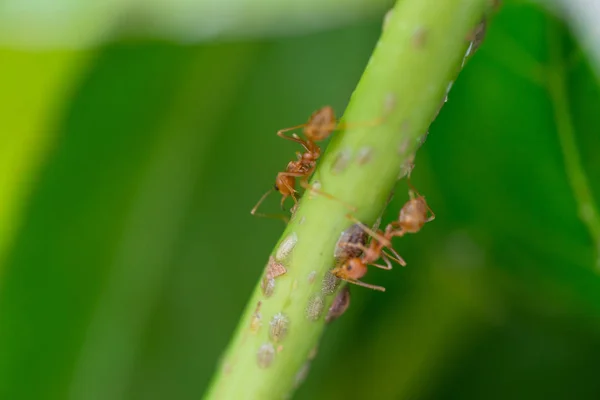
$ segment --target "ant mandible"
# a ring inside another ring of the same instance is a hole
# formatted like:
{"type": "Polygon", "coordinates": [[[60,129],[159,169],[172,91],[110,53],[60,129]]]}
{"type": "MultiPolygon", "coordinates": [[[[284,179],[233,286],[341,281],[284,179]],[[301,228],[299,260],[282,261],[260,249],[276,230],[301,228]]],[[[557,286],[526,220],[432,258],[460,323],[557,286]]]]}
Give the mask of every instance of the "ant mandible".
{"type": "Polygon", "coordinates": [[[402,207],[399,214],[398,220],[390,223],[383,232],[381,230],[373,231],[350,215],[347,216],[372,237],[369,247],[365,247],[363,243],[339,243],[342,245],[359,249],[363,252],[361,256],[352,257],[345,260],[337,267],[332,270],[332,274],[345,281],[375,290],[386,291],[383,287],[365,283],[359,280],[367,273],[367,266],[370,265],[388,270],[392,268],[390,258],[403,266],[407,265],[391,245],[391,238],[398,236],[402,236],[407,233],[418,233],[424,224],[435,219],[435,215],[425,200],[424,196],[420,195],[409,182],[410,187],[409,194],[410,199],[402,207]],[[384,259],[386,265],[374,264],[380,258],[384,259]],[[388,248],[395,257],[390,256],[383,249],[388,248]]]}

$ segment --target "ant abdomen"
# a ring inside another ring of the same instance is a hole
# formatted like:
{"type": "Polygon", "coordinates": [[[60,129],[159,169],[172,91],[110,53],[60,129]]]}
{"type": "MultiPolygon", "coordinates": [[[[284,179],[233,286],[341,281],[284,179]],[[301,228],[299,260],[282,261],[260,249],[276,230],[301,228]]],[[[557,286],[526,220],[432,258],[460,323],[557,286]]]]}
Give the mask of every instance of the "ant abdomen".
{"type": "Polygon", "coordinates": [[[359,257],[362,253],[362,249],[355,244],[365,245],[367,241],[367,234],[358,223],[350,226],[350,227],[343,231],[339,238],[334,251],[334,257],[339,263],[354,257],[359,257]]]}
{"type": "Polygon", "coordinates": [[[419,231],[428,220],[428,208],[424,198],[422,197],[417,197],[417,198],[409,200],[402,208],[400,212],[398,222],[403,231],[409,233],[415,233],[419,231]]]}
{"type": "Polygon", "coordinates": [[[313,141],[320,141],[326,139],[336,127],[336,118],[332,107],[328,106],[324,106],[312,114],[307,125],[304,127],[304,133],[306,137],[313,141]]]}

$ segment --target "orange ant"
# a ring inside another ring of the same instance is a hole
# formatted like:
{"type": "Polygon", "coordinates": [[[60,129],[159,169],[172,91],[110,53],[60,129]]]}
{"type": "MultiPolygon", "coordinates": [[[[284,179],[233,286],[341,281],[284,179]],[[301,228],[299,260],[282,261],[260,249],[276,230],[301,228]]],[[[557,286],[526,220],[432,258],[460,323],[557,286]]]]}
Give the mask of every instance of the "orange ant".
{"type": "Polygon", "coordinates": [[[373,231],[350,215],[347,216],[372,237],[371,241],[368,247],[361,243],[346,242],[339,245],[360,249],[363,255],[351,257],[345,260],[337,267],[332,270],[332,274],[345,281],[375,290],[386,291],[383,287],[365,283],[359,280],[367,273],[367,266],[370,265],[388,270],[392,268],[390,260],[394,260],[404,267],[405,262],[392,247],[391,238],[398,236],[402,236],[407,233],[418,233],[424,224],[433,220],[435,215],[422,196],[411,186],[409,193],[410,198],[400,210],[398,220],[388,224],[384,231],[379,230],[373,231]],[[379,258],[383,259],[386,265],[374,264],[379,258]],[[390,249],[394,257],[385,252],[384,248],[390,249]]]}
{"type": "Polygon", "coordinates": [[[367,266],[370,265],[387,270],[392,269],[391,259],[397,262],[402,266],[406,265],[405,261],[399,256],[391,246],[391,242],[385,237],[385,233],[379,230],[373,231],[349,215],[357,224],[352,226],[357,226],[373,237],[367,247],[362,240],[338,243],[343,248],[345,253],[352,254],[349,249],[354,249],[359,250],[362,254],[347,258],[338,266],[331,271],[333,275],[345,281],[375,290],[381,291],[385,291],[384,287],[372,285],[359,280],[367,273],[367,266]],[[393,257],[382,250],[385,246],[393,252],[395,257],[393,257]],[[374,264],[379,258],[383,259],[386,265],[374,264]]]}
{"type": "MultiPolygon", "coordinates": [[[[271,215],[256,213],[257,209],[267,196],[274,191],[278,191],[282,196],[281,203],[281,208],[284,209],[284,203],[287,197],[291,197],[297,205],[298,200],[294,194],[298,192],[295,188],[296,178],[300,178],[300,185],[304,188],[320,194],[332,199],[337,200],[336,198],[309,185],[308,180],[316,168],[316,163],[321,154],[321,149],[315,142],[325,140],[337,128],[342,127],[337,122],[333,109],[329,106],[325,106],[313,113],[307,123],[279,130],[277,133],[279,137],[299,143],[305,149],[304,153],[296,152],[297,160],[289,162],[284,172],[279,172],[276,178],[274,187],[265,193],[251,211],[251,215],[270,217],[271,215]],[[287,136],[283,133],[299,128],[303,128],[303,133],[306,139],[303,139],[294,133],[292,136],[287,136]]],[[[279,217],[288,218],[281,216],[275,216],[279,217]]]]}
{"type": "Polygon", "coordinates": [[[424,197],[411,185],[411,189],[409,191],[409,196],[410,198],[401,209],[397,220],[390,223],[386,228],[386,237],[400,237],[407,233],[415,233],[419,232],[425,223],[433,221],[436,218],[434,213],[427,203],[424,197]]]}

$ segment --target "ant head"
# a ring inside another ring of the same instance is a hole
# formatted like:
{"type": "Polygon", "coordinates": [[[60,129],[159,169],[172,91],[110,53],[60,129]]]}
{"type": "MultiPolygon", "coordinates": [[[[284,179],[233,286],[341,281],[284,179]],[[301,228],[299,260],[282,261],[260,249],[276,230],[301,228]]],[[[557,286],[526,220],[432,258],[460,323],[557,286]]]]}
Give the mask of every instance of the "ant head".
{"type": "Polygon", "coordinates": [[[345,262],[339,267],[334,270],[339,270],[339,274],[337,276],[344,278],[347,278],[357,280],[363,277],[367,273],[367,268],[360,258],[356,257],[349,259],[345,262]]]}
{"type": "Polygon", "coordinates": [[[285,196],[289,196],[293,193],[295,186],[295,177],[287,175],[278,174],[275,182],[274,189],[279,192],[285,196]]]}

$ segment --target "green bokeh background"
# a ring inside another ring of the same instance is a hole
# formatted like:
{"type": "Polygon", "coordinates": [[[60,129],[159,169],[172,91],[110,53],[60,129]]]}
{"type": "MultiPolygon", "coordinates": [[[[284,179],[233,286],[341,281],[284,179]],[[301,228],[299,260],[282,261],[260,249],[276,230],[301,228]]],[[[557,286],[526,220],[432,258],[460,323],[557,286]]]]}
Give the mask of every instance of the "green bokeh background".
{"type": "MultiPolygon", "coordinates": [[[[283,225],[279,221],[252,217],[249,211],[297,149],[274,135],[277,129],[303,122],[312,111],[328,103],[342,113],[380,34],[381,17],[322,33],[283,38],[189,45],[157,40],[120,39],[86,51],[40,51],[0,48],[0,148],[0,217],[3,221],[0,231],[0,399],[198,399],[202,395],[283,225]]],[[[595,369],[600,358],[600,286],[592,240],[577,215],[577,205],[566,174],[550,98],[537,65],[547,65],[548,29],[559,29],[567,50],[569,102],[584,167],[596,198],[600,200],[600,136],[600,90],[586,60],[563,27],[534,5],[508,2],[492,22],[485,43],[459,77],[416,160],[413,181],[438,215],[421,233],[396,240],[395,246],[410,266],[370,273],[368,281],[386,286],[386,294],[351,286],[352,303],[347,313],[328,328],[298,399],[482,399],[599,399],[600,385],[595,369]]],[[[400,181],[383,222],[393,219],[407,197],[405,181],[400,181]]],[[[278,210],[275,195],[264,204],[264,210],[278,210]]]]}

